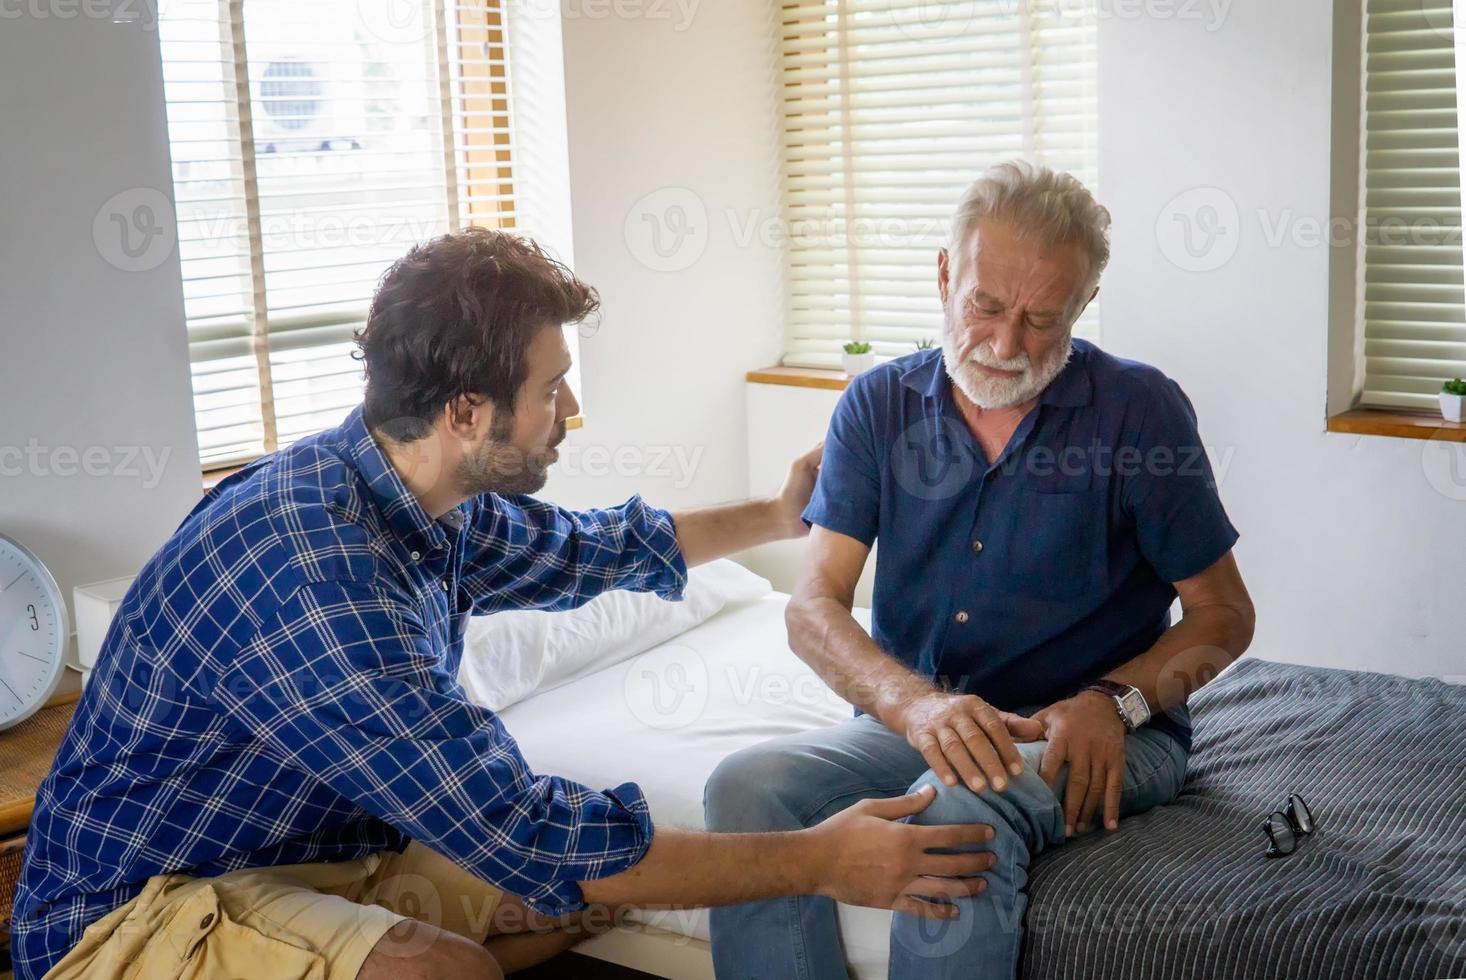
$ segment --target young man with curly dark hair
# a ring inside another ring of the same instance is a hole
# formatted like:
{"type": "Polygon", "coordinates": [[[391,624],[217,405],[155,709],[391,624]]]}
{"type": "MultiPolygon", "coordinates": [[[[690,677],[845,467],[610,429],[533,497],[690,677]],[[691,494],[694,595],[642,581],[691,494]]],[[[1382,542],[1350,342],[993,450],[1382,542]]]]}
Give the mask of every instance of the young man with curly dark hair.
{"type": "Polygon", "coordinates": [[[807,530],[799,517],[813,490],[820,451],[798,459],[780,493],[771,499],[671,514],[634,497],[617,507],[575,512],[535,499],[578,404],[565,376],[572,365],[561,328],[594,314],[598,295],[529,240],[472,228],[416,247],[384,276],[359,342],[366,369],[365,400],[339,425],[255,461],[213,488],[141,571],[122,604],[49,776],[39,792],[12,924],[18,977],[320,977],[332,980],[499,975],[556,954],[630,904],[701,906],[807,894],[946,917],[952,908],[912,896],[964,896],[981,886],[975,875],[991,858],[949,851],[987,839],[985,827],[921,827],[898,821],[927,805],[932,792],[861,804],[810,830],[750,835],[697,833],[653,825],[642,792],[630,782],[603,791],[532,771],[495,713],[468,701],[456,678],[467,617],[509,609],[569,610],[610,589],[637,589],[679,599],[689,566],[807,530]]]}

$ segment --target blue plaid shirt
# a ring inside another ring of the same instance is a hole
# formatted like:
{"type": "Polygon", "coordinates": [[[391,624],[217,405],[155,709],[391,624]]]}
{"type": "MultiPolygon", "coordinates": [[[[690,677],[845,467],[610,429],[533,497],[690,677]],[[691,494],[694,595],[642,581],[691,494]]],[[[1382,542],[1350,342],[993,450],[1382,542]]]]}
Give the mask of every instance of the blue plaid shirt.
{"type": "Polygon", "coordinates": [[[610,589],[642,590],[679,600],[687,573],[670,516],[633,497],[618,508],[574,513],[531,498],[482,494],[433,521],[406,488],[365,427],[359,405],[341,425],[262,458],[213,488],[142,571],[122,602],[51,771],[39,790],[15,906],[12,949],[19,980],[41,976],[77,942],[86,926],[139,893],[149,876],[180,871],[203,877],[246,867],[348,859],[419,840],[539,911],[557,915],[584,905],[578,882],[618,873],[642,859],[654,834],[643,795],[632,783],[602,793],[557,777],[535,775],[495,713],[469,702],[456,679],[467,617],[511,608],[570,609],[610,589]]]}

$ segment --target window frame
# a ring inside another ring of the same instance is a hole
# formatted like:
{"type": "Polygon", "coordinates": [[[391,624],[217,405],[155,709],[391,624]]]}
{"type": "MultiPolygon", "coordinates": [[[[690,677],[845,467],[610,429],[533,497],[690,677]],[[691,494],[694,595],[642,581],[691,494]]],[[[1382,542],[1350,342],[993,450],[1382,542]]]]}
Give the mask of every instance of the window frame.
{"type": "Polygon", "coordinates": [[[1379,208],[1371,215],[1367,164],[1369,151],[1368,100],[1370,78],[1368,62],[1370,0],[1338,0],[1334,7],[1333,68],[1333,133],[1330,204],[1331,226],[1355,229],[1346,246],[1329,249],[1329,306],[1326,381],[1325,429],[1333,433],[1466,443],[1466,423],[1449,423],[1433,408],[1372,404],[1366,394],[1369,309],[1367,252],[1370,226],[1377,223],[1379,208]]]}
{"type": "MultiPolygon", "coordinates": [[[[509,0],[475,0],[450,6],[450,0],[419,0],[434,36],[436,94],[441,108],[440,137],[448,228],[477,224],[509,231],[517,230],[508,6],[509,0]],[[480,128],[473,124],[474,118],[488,121],[480,128]]],[[[216,329],[233,337],[243,333],[256,370],[262,450],[200,465],[205,490],[253,461],[280,448],[271,343],[298,331],[345,329],[366,319],[366,306],[328,313],[271,312],[266,291],[266,260],[254,132],[258,103],[253,94],[245,26],[246,0],[217,0],[221,53],[233,77],[225,80],[225,96],[235,115],[229,130],[228,145],[239,154],[252,308],[239,320],[218,319],[216,329]]],[[[190,342],[209,339],[190,329],[190,342]]]]}
{"type": "MultiPolygon", "coordinates": [[[[850,113],[878,108],[891,66],[920,56],[900,52],[907,40],[920,44],[929,0],[905,0],[906,6],[887,5],[891,25],[854,18],[873,14],[871,5],[849,0],[778,0],[774,20],[780,138],[781,214],[784,224],[784,335],[779,367],[815,371],[839,367],[841,339],[872,342],[879,358],[908,353],[919,338],[939,343],[942,324],[936,317],[935,254],[946,243],[948,223],[966,182],[979,176],[977,165],[930,209],[941,218],[907,219],[915,236],[909,248],[859,241],[859,228],[875,205],[856,201],[855,172],[887,167],[858,145],[919,138],[900,132],[900,123],[858,123],[850,113]],[[857,69],[859,47],[874,35],[885,45],[867,70],[857,69]],[[823,189],[818,183],[826,169],[844,184],[823,189]],[[843,224],[845,230],[826,243],[817,231],[843,224]],[[813,245],[801,247],[802,228],[817,229],[813,245]],[[840,197],[842,201],[818,210],[820,196],[840,197]],[[899,19],[908,13],[917,19],[910,33],[899,19]],[[863,267],[883,267],[883,273],[868,278],[863,267]],[[845,287],[819,285],[820,278],[846,283],[845,287]],[[836,271],[800,273],[805,265],[836,271]],[[859,129],[881,131],[875,136],[853,134],[859,129]],[[893,321],[871,329],[881,315],[893,321]]],[[[993,139],[1013,142],[1014,152],[991,150],[987,164],[1017,156],[1069,170],[1098,193],[1097,21],[1073,13],[1035,14],[1022,4],[1012,16],[1020,54],[1001,70],[1018,92],[1004,97],[1020,106],[1013,131],[993,139]],[[1058,56],[1075,38],[1082,57],[1070,63],[1058,56]],[[1076,139],[1079,149],[1067,147],[1065,139],[1076,139]],[[1076,66],[1074,83],[1065,74],[1076,66]]],[[[945,139],[961,142],[989,139],[972,131],[944,132],[969,120],[960,115],[932,118],[945,139]]],[[[1099,339],[1099,302],[1095,302],[1076,324],[1076,336],[1099,339]]],[[[966,89],[951,100],[954,112],[971,111],[981,100],[966,89]]],[[[954,168],[903,165],[891,169],[919,175],[946,174],[954,168]]],[[[949,54],[942,65],[961,76],[966,67],[949,54]]],[[[964,51],[970,42],[960,33],[942,36],[964,51]]],[[[951,4],[958,13],[972,11],[960,2],[951,4]]],[[[888,145],[881,156],[903,155],[888,145]]],[[[896,96],[911,98],[909,85],[896,96]]],[[[992,49],[982,56],[1002,60],[992,49]]],[[[915,66],[898,74],[919,74],[915,66]]]]}

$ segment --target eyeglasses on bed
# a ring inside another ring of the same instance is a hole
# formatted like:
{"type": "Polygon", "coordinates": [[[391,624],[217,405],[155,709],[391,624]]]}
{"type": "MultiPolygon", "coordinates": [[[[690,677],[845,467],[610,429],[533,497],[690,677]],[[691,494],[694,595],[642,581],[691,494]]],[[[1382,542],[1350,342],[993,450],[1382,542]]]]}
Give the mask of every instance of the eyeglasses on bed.
{"type": "Polygon", "coordinates": [[[1311,812],[1303,798],[1295,793],[1289,795],[1283,808],[1274,811],[1263,821],[1263,829],[1270,843],[1266,854],[1269,858],[1287,856],[1294,852],[1302,838],[1314,832],[1314,822],[1311,812]]]}

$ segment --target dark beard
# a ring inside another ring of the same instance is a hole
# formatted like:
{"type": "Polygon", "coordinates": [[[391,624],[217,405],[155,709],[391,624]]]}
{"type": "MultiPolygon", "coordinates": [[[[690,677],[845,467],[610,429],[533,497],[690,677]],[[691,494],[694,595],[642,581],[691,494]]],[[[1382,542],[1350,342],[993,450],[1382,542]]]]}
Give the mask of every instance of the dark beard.
{"type": "MultiPolygon", "coordinates": [[[[547,451],[524,453],[509,442],[512,426],[512,416],[496,411],[489,436],[477,451],[464,457],[460,462],[455,475],[463,493],[474,496],[486,493],[506,495],[526,495],[536,493],[546,485],[551,460],[547,451]]],[[[555,446],[566,437],[563,427],[549,449],[555,446]]]]}

